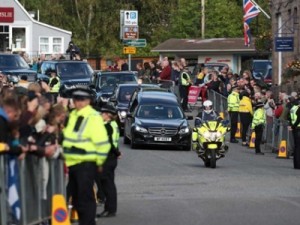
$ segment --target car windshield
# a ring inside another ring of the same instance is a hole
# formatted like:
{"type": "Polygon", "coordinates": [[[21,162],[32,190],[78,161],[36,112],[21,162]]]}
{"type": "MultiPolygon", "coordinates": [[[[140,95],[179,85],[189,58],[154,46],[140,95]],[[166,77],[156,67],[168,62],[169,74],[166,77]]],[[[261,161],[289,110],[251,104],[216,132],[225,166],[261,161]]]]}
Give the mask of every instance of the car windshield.
{"type": "Polygon", "coordinates": [[[12,54],[13,55],[9,55],[9,54],[7,55],[0,55],[0,70],[11,69],[30,69],[29,65],[26,62],[21,56],[12,54]]]}
{"type": "Polygon", "coordinates": [[[76,79],[89,78],[91,77],[93,73],[93,69],[91,68],[89,64],[85,63],[69,63],[65,62],[67,63],[58,63],[57,66],[57,71],[61,78],[64,79],[76,79]]]}
{"type": "Polygon", "coordinates": [[[152,105],[141,105],[138,109],[137,113],[137,117],[141,118],[145,118],[154,119],[152,118],[165,120],[168,119],[184,119],[183,114],[179,107],[178,106],[174,106],[152,105]]]}
{"type": "Polygon", "coordinates": [[[267,62],[261,61],[263,62],[254,62],[253,65],[253,71],[258,72],[256,73],[262,72],[264,73],[267,69],[268,65],[271,65],[271,62],[267,62]]]}
{"type": "Polygon", "coordinates": [[[105,87],[115,87],[119,84],[130,83],[137,83],[137,79],[136,79],[135,75],[131,74],[102,74],[100,77],[99,86],[100,88],[105,87]]]}
{"type": "Polygon", "coordinates": [[[137,88],[138,87],[133,86],[130,86],[126,87],[122,87],[122,88],[120,87],[119,91],[118,96],[117,98],[120,103],[129,103],[131,97],[133,93],[137,88]]]}

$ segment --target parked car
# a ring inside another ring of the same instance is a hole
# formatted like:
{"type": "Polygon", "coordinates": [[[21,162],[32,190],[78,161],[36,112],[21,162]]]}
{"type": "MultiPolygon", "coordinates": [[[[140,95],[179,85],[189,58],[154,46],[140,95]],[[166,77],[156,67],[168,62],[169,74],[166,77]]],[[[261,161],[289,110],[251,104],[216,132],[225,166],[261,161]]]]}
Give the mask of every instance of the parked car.
{"type": "Polygon", "coordinates": [[[18,83],[18,82],[23,75],[27,76],[28,82],[32,82],[36,81],[37,77],[37,72],[33,70],[31,70],[29,65],[27,63],[20,55],[16,54],[10,54],[0,53],[0,70],[2,74],[8,77],[8,81],[14,83],[18,83]]]}
{"type": "Polygon", "coordinates": [[[133,84],[137,84],[138,79],[137,78],[136,74],[133,72],[121,71],[123,72],[99,72],[95,74],[91,82],[91,87],[92,85],[95,90],[96,94],[96,104],[100,107],[104,104],[106,104],[115,91],[116,87],[120,84],[130,83],[133,84]]]}
{"type": "Polygon", "coordinates": [[[38,79],[47,82],[49,81],[51,72],[56,72],[59,77],[61,82],[60,94],[64,96],[67,91],[77,86],[88,86],[93,76],[94,72],[90,65],[86,61],[64,60],[50,60],[48,61],[44,61],[41,66],[38,76],[38,79]]]}
{"type": "Polygon", "coordinates": [[[161,145],[175,147],[179,147],[185,150],[190,150],[191,144],[191,129],[187,120],[188,119],[192,119],[192,117],[187,118],[184,113],[177,100],[177,98],[173,93],[157,91],[147,91],[143,92],[137,92],[137,94],[131,98],[127,115],[125,119],[124,136],[124,144],[128,144],[131,143],[131,148],[133,149],[140,145],[161,145]]]}
{"type": "Polygon", "coordinates": [[[151,88],[151,90],[161,89],[158,85],[152,84],[120,84],[116,89],[113,95],[110,99],[109,101],[114,103],[118,112],[118,115],[117,122],[119,126],[120,132],[122,135],[124,131],[124,122],[127,114],[128,108],[129,103],[132,95],[133,95],[135,91],[141,91],[144,89],[151,88]]]}
{"type": "Polygon", "coordinates": [[[272,84],[272,61],[270,60],[253,60],[251,64],[252,64],[251,67],[253,77],[258,80],[262,80],[264,82],[268,84],[272,84]]]}

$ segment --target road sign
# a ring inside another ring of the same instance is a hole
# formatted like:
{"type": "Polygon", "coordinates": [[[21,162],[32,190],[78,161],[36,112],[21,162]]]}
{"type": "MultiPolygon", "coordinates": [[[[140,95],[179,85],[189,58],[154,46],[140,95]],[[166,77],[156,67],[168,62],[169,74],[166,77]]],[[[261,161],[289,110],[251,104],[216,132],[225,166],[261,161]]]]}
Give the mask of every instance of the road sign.
{"type": "Polygon", "coordinates": [[[138,28],[138,26],[124,26],[123,29],[123,39],[138,39],[139,35],[138,28]]]}
{"type": "Polygon", "coordinates": [[[125,45],[137,47],[146,47],[146,39],[137,39],[135,40],[123,40],[123,44],[125,45]]]}
{"type": "Polygon", "coordinates": [[[136,54],[136,47],[123,47],[123,54],[136,54]]]}
{"type": "Polygon", "coordinates": [[[277,52],[281,52],[286,51],[284,52],[290,51],[294,51],[294,38],[292,37],[276,37],[275,40],[275,51],[277,52]]]}
{"type": "Polygon", "coordinates": [[[137,26],[138,24],[138,11],[124,11],[124,26],[137,26]]]}

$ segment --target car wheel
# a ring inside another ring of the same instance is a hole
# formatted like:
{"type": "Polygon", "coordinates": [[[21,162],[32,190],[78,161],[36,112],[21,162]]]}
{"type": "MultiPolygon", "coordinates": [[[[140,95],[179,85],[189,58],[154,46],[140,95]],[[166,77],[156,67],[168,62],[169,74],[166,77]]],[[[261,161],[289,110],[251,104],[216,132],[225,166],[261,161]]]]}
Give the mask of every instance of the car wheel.
{"type": "Polygon", "coordinates": [[[125,135],[125,134],[124,132],[123,143],[125,144],[129,144],[130,142],[129,138],[125,135]]]}
{"type": "Polygon", "coordinates": [[[131,149],[136,149],[137,147],[137,145],[135,144],[133,135],[131,135],[131,144],[130,142],[131,146],[131,149]]]}

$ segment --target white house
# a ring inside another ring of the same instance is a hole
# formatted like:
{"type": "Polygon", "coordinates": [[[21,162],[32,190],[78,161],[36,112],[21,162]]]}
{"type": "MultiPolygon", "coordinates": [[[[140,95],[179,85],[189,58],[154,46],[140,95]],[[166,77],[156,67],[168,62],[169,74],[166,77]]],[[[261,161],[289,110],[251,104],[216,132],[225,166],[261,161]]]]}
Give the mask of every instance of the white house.
{"type": "Polygon", "coordinates": [[[72,36],[72,32],[55,27],[38,21],[33,18],[17,0],[1,0],[0,7],[0,52],[8,51],[6,50],[11,48],[11,51],[23,51],[27,53],[31,56],[35,56],[41,54],[54,54],[65,53],[72,36]]]}

